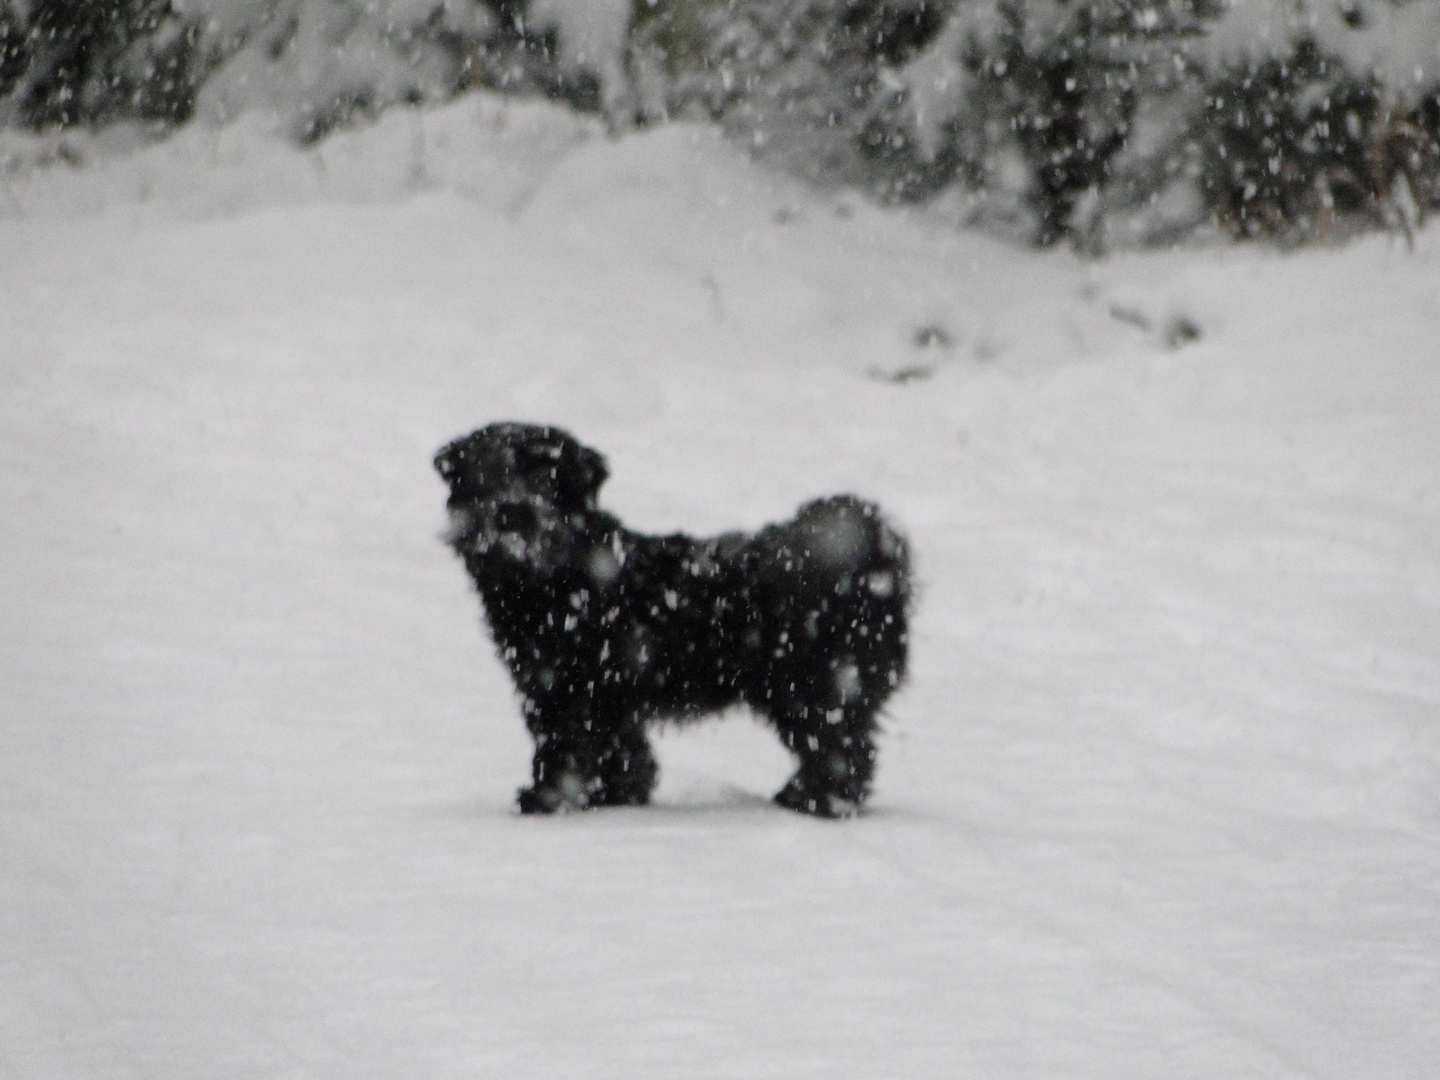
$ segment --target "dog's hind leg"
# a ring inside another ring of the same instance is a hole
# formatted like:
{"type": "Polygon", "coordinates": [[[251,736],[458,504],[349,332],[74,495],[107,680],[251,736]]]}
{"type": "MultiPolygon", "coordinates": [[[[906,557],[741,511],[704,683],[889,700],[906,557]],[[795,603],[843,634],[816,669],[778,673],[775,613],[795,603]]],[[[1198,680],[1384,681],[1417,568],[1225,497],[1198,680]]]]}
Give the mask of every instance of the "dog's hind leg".
{"type": "Polygon", "coordinates": [[[867,796],[876,762],[874,707],[860,702],[831,707],[794,706],[773,718],[783,742],[799,759],[798,771],[775,797],[776,803],[799,812],[825,817],[847,817],[856,814],[867,796]]]}
{"type": "Polygon", "coordinates": [[[630,721],[609,735],[602,748],[599,763],[599,787],[592,799],[593,805],[644,805],[648,802],[658,777],[658,768],[643,727],[638,721],[630,721]]]}

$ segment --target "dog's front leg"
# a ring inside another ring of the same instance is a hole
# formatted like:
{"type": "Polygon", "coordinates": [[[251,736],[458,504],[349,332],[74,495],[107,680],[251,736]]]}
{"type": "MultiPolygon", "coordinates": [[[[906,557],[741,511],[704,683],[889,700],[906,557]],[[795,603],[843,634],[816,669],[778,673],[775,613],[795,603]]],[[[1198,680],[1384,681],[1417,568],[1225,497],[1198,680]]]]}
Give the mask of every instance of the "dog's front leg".
{"type": "Polygon", "coordinates": [[[592,741],[593,721],[585,702],[526,697],[523,706],[526,723],[535,742],[531,786],[518,792],[518,807],[523,814],[550,813],[584,809],[591,805],[599,783],[592,741]]]}
{"type": "Polygon", "coordinates": [[[525,716],[535,742],[531,787],[519,791],[518,802],[522,813],[552,813],[610,805],[643,805],[648,801],[659,771],[639,719],[608,710],[588,697],[564,702],[527,700],[525,716]]]}

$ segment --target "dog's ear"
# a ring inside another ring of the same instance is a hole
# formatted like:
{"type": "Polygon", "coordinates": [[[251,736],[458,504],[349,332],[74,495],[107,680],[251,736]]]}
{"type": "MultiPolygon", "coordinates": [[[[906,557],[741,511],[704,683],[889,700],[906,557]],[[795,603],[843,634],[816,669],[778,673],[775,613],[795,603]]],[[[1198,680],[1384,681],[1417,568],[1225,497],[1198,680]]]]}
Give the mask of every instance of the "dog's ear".
{"type": "Polygon", "coordinates": [[[433,460],[433,465],[443,480],[450,484],[458,473],[462,464],[464,453],[464,446],[462,440],[450,443],[438,452],[433,460]]]}
{"type": "Polygon", "coordinates": [[[596,498],[600,487],[608,477],[608,466],[600,453],[573,440],[566,440],[556,476],[558,484],[560,502],[568,509],[593,509],[596,504],[596,498]]]}

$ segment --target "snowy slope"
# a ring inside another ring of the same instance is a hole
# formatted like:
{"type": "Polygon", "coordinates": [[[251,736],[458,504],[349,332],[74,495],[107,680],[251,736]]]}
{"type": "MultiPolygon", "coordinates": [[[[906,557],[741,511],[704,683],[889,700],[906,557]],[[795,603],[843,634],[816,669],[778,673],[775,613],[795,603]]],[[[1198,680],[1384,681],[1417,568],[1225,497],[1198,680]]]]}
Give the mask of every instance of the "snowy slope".
{"type": "Polygon", "coordinates": [[[1087,263],[1017,251],[922,216],[816,195],[758,172],[706,130],[674,127],[612,143],[562,113],[475,98],[296,152],[243,125],[85,167],[7,172],[0,248],[0,1078],[642,1078],[1426,1078],[1440,1055],[1440,243],[1432,231],[1414,254],[1381,237],[1341,250],[1200,249],[1087,263]],[[662,737],[657,806],[539,821],[512,814],[529,748],[462,570],[438,541],[443,493],[428,458],[443,440],[498,417],[559,422],[610,457],[605,503],[639,528],[703,532],[762,524],[814,494],[849,489],[880,500],[911,533],[921,579],[911,684],[893,702],[871,813],[845,824],[805,821],[768,805],[788,766],[774,739],[745,717],[662,737]],[[1199,341],[1167,349],[1179,318],[1200,327],[1199,341]]]}

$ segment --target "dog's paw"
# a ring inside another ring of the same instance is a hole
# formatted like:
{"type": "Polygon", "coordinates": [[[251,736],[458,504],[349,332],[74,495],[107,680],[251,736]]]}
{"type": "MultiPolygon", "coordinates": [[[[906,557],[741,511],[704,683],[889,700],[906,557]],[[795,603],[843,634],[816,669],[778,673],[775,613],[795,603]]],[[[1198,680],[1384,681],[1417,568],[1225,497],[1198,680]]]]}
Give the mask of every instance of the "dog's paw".
{"type": "Polygon", "coordinates": [[[640,806],[648,805],[650,798],[650,791],[640,789],[612,789],[608,786],[600,789],[590,801],[588,805],[597,807],[640,806]]]}
{"type": "Polygon", "coordinates": [[[779,805],[791,810],[808,815],[830,819],[839,819],[855,817],[860,813],[860,801],[831,793],[811,794],[799,784],[793,781],[774,796],[774,801],[779,805]]]}
{"type": "Polygon", "coordinates": [[[591,790],[594,784],[588,784],[577,773],[565,772],[560,775],[555,784],[522,789],[518,792],[517,801],[521,814],[550,814],[584,810],[594,805],[591,790]]]}
{"type": "Polygon", "coordinates": [[[551,814],[560,810],[562,805],[560,793],[552,788],[524,788],[517,793],[517,803],[519,811],[522,815],[543,814],[551,814]]]}

